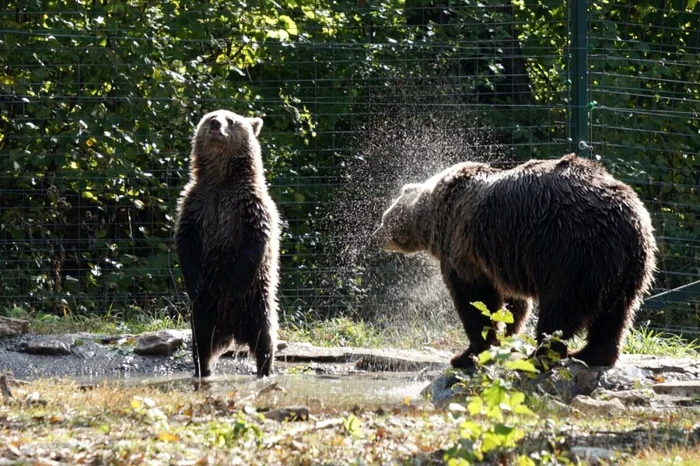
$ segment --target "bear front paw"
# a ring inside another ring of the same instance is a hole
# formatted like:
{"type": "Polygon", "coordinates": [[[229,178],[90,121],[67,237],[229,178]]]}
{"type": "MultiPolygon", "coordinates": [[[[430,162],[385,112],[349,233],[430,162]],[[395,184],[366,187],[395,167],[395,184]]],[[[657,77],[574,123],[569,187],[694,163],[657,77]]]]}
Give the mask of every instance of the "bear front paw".
{"type": "Polygon", "coordinates": [[[472,369],[476,367],[476,362],[475,360],[476,354],[469,349],[460,354],[452,358],[450,362],[453,368],[460,369],[472,369]]]}

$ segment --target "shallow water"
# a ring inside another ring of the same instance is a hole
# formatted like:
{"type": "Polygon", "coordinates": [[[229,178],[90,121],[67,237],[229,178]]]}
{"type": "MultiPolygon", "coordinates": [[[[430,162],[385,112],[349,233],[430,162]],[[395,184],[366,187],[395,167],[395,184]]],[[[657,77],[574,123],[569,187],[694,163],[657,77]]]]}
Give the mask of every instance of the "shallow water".
{"type": "Polygon", "coordinates": [[[263,394],[257,398],[275,398],[277,404],[293,405],[302,404],[312,408],[350,408],[355,406],[368,409],[381,407],[385,408],[405,404],[421,404],[425,402],[420,393],[430,382],[417,373],[395,372],[368,373],[363,372],[347,372],[336,374],[294,373],[278,374],[268,378],[260,379],[250,375],[216,375],[199,381],[193,378],[191,373],[180,373],[164,376],[142,375],[134,375],[126,377],[78,377],[74,379],[79,383],[85,384],[116,383],[125,386],[147,386],[158,387],[165,390],[205,390],[215,394],[225,394],[234,393],[237,399],[255,399],[263,390],[263,394]]]}

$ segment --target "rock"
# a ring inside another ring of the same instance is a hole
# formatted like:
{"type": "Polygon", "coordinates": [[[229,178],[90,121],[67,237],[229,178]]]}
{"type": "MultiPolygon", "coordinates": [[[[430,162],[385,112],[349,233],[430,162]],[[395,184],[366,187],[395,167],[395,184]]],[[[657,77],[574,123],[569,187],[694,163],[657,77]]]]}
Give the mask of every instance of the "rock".
{"type": "Polygon", "coordinates": [[[137,336],[130,334],[122,334],[118,335],[101,335],[94,339],[102,344],[109,345],[113,344],[118,345],[122,345],[126,343],[130,340],[135,340],[137,336]]]}
{"type": "MultiPolygon", "coordinates": [[[[249,352],[249,348],[247,344],[239,344],[235,342],[231,344],[228,350],[223,353],[221,357],[226,357],[243,358],[247,357],[249,352]]],[[[283,340],[279,340],[277,343],[277,352],[281,351],[289,347],[289,343],[283,340]]]]}
{"type": "Polygon", "coordinates": [[[668,380],[687,380],[700,379],[700,359],[696,358],[676,358],[645,355],[623,355],[621,359],[624,366],[637,368],[643,371],[647,371],[651,373],[655,376],[661,376],[668,380]]]}
{"type": "Polygon", "coordinates": [[[417,371],[426,369],[438,369],[442,370],[449,366],[447,358],[430,352],[392,349],[391,350],[347,347],[348,348],[332,348],[316,347],[309,343],[288,343],[288,346],[275,355],[277,360],[294,363],[301,362],[332,363],[355,363],[357,368],[370,371],[417,371]]]}
{"type": "Polygon", "coordinates": [[[362,354],[359,359],[355,364],[356,368],[367,371],[413,372],[417,371],[435,369],[444,369],[445,363],[430,357],[416,355],[410,356],[392,353],[390,354],[382,354],[372,353],[362,354]]]}
{"type": "Polygon", "coordinates": [[[295,407],[291,407],[274,409],[269,411],[264,414],[264,417],[268,419],[280,422],[287,421],[305,421],[309,419],[309,408],[302,406],[297,406],[295,407]]]}
{"type": "Polygon", "coordinates": [[[327,348],[315,346],[310,343],[303,342],[301,343],[292,343],[286,348],[276,353],[275,358],[280,361],[293,363],[304,362],[333,363],[344,363],[351,362],[348,358],[348,353],[345,348],[327,348]]]}
{"type": "Polygon", "coordinates": [[[602,460],[606,465],[619,456],[617,451],[596,447],[584,446],[575,446],[570,448],[570,452],[580,461],[585,463],[583,464],[596,465],[601,464],[602,460]]]}
{"type": "Polygon", "coordinates": [[[560,367],[556,367],[533,378],[523,378],[517,384],[518,389],[527,393],[534,392],[546,393],[554,396],[568,404],[576,395],[588,395],[599,386],[599,381],[604,368],[589,368],[580,364],[571,364],[560,367]]]}
{"type": "Polygon", "coordinates": [[[442,374],[421,391],[421,395],[431,401],[436,406],[440,407],[448,405],[455,397],[456,393],[453,389],[454,385],[458,383],[459,379],[453,370],[448,370],[442,374]]]}
{"type": "Polygon", "coordinates": [[[179,330],[163,330],[162,331],[150,332],[139,335],[136,340],[136,346],[133,352],[140,355],[149,355],[172,356],[184,343],[184,337],[179,330]]]}
{"type": "Polygon", "coordinates": [[[655,397],[654,391],[648,390],[633,390],[615,391],[598,388],[591,393],[591,397],[598,400],[606,400],[619,399],[626,407],[635,406],[651,406],[652,401],[655,397]]]}
{"type": "Polygon", "coordinates": [[[616,398],[609,400],[597,400],[588,396],[578,395],[571,400],[570,406],[575,409],[579,410],[586,415],[614,415],[625,409],[625,407],[621,401],[616,398]]]}
{"type": "Polygon", "coordinates": [[[689,380],[687,381],[681,381],[665,382],[652,385],[652,388],[655,393],[673,395],[685,397],[689,396],[700,395],[700,380],[689,380]]]}
{"type": "Polygon", "coordinates": [[[72,353],[72,349],[75,343],[74,337],[69,335],[51,337],[51,336],[34,338],[22,344],[20,349],[27,353],[41,355],[68,355],[72,353]]]}
{"type": "Polygon", "coordinates": [[[646,368],[631,365],[625,361],[624,365],[620,363],[614,367],[605,369],[601,374],[598,386],[607,390],[628,390],[633,388],[641,382],[646,381],[651,382],[654,375],[652,371],[646,368]]]}
{"type": "Polygon", "coordinates": [[[18,319],[0,316],[0,337],[9,336],[13,336],[25,333],[27,333],[29,329],[29,322],[25,320],[18,319]]]}
{"type": "Polygon", "coordinates": [[[573,396],[580,394],[588,395],[598,386],[603,370],[599,368],[592,368],[578,365],[571,368],[572,380],[572,389],[570,390],[573,396]]]}

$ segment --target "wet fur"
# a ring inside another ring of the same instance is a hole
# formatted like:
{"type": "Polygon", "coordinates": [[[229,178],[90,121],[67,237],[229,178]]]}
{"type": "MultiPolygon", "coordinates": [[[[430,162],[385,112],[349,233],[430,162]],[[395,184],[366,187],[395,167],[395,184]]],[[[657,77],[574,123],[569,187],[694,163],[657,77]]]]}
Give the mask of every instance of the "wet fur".
{"type": "Polygon", "coordinates": [[[278,213],[265,185],[260,147],[256,138],[262,125],[262,120],[242,117],[231,112],[220,110],[205,115],[200,122],[192,142],[190,180],[181,193],[178,206],[178,219],[175,242],[188,293],[192,302],[193,355],[196,376],[208,376],[213,372],[219,356],[228,350],[234,340],[248,345],[256,360],[258,376],[271,375],[277,336],[277,299],[279,250],[278,237],[278,213]],[[209,134],[212,117],[222,124],[221,135],[209,134]]]}
{"type": "MultiPolygon", "coordinates": [[[[532,298],[539,302],[538,339],[561,329],[564,340],[583,330],[587,330],[587,345],[574,356],[591,365],[614,365],[618,359],[624,336],[644,293],[649,291],[655,266],[656,246],[649,214],[631,187],[616,180],[599,164],[570,155],[560,159],[545,161],[533,160],[509,170],[500,170],[481,163],[463,163],[451,167],[424,183],[405,186],[401,195],[386,212],[376,236],[385,249],[407,253],[427,250],[440,261],[442,273],[470,342],[468,349],[451,360],[454,367],[473,366],[472,357],[497,342],[494,333],[482,337],[483,328],[491,326],[488,319],[469,303],[483,301],[491,311],[505,306],[514,314],[515,322],[506,328],[509,335],[521,330],[530,312],[532,298]]],[[[560,344],[557,350],[566,356],[566,347],[560,344]]]]}

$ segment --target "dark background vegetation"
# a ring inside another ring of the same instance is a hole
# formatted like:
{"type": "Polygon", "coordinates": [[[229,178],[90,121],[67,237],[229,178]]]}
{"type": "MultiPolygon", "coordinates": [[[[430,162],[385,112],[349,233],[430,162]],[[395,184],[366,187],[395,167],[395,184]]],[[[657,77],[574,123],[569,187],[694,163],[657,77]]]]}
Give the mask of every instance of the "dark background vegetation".
{"type": "MultiPolygon", "coordinates": [[[[417,259],[376,254],[365,241],[400,183],[417,180],[457,160],[478,159],[506,164],[527,159],[558,157],[571,150],[570,6],[565,1],[309,0],[199,2],[191,1],[32,1],[0,1],[0,311],[66,315],[182,311],[184,289],[171,243],[176,199],[188,175],[189,138],[198,119],[206,112],[220,107],[266,119],[261,138],[268,178],[284,219],[281,301],[284,321],[295,322],[343,314],[367,318],[396,311],[416,294],[387,292],[388,283],[396,284],[417,259]]],[[[693,0],[590,3],[589,62],[590,157],[597,158],[638,191],[652,213],[661,249],[655,293],[700,280],[700,9],[693,0]]],[[[700,314],[700,297],[641,313],[641,318],[669,330],[697,331],[700,314]]],[[[435,279],[418,273],[408,272],[419,280],[435,279]]]]}

